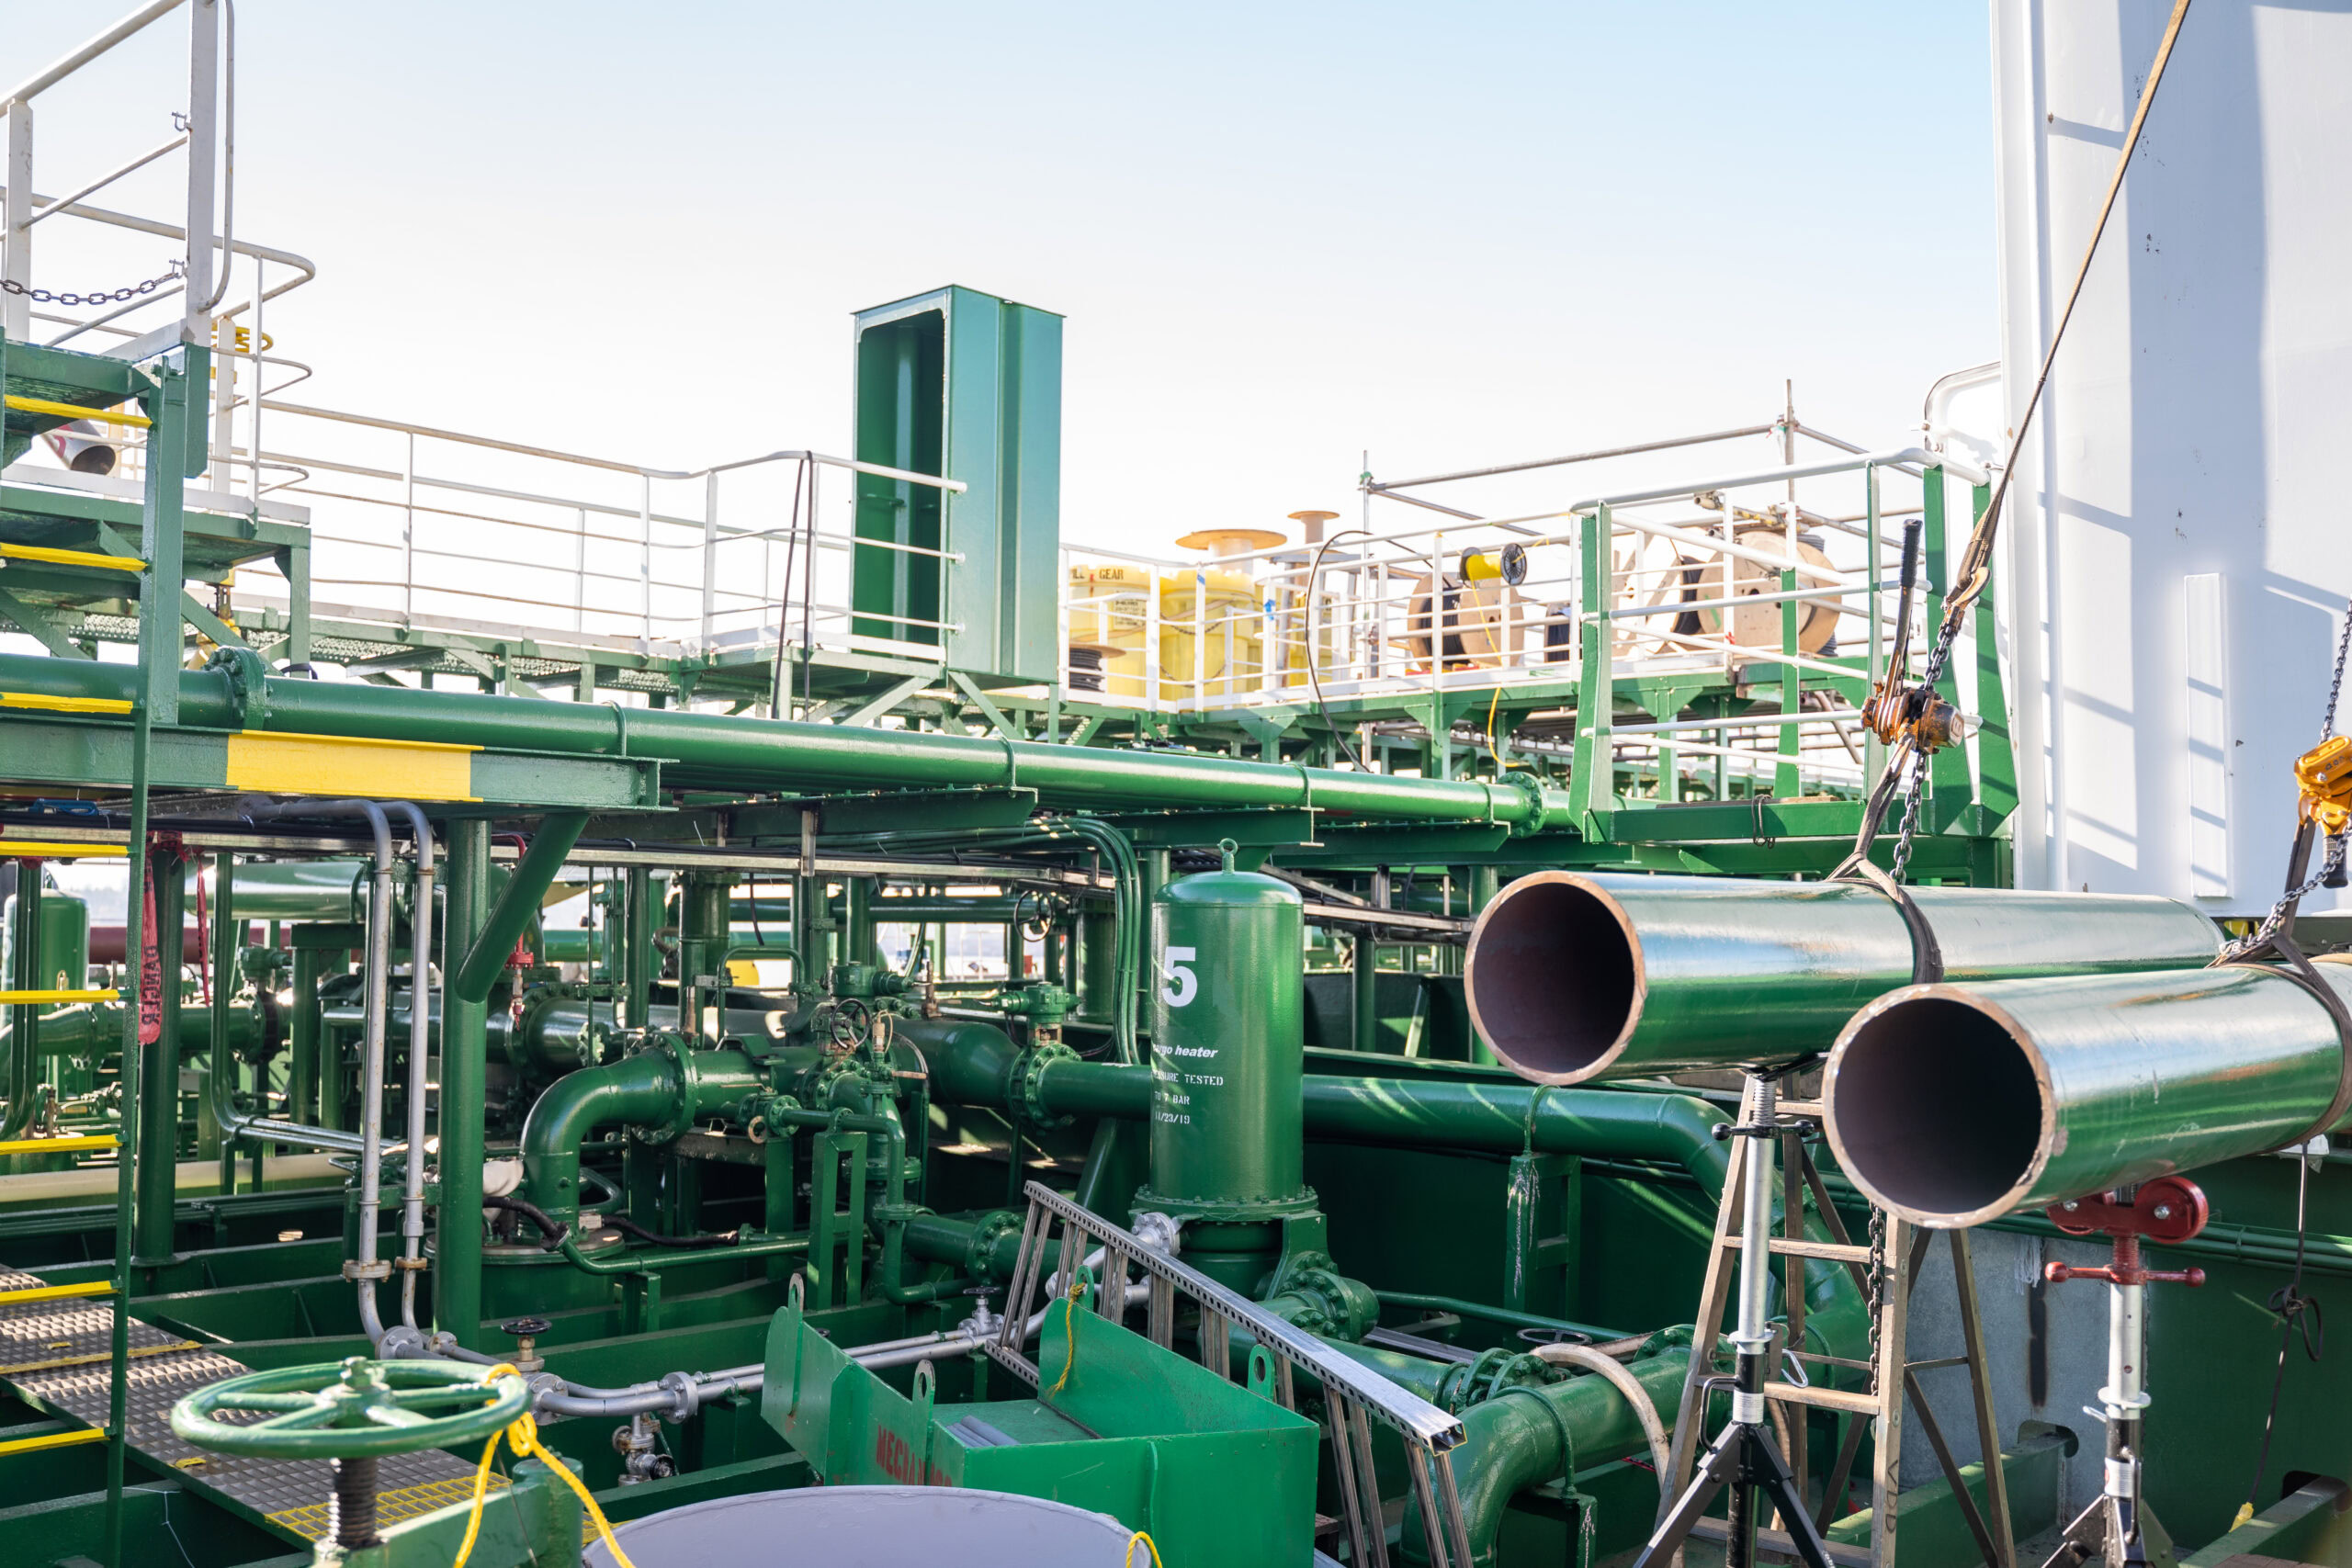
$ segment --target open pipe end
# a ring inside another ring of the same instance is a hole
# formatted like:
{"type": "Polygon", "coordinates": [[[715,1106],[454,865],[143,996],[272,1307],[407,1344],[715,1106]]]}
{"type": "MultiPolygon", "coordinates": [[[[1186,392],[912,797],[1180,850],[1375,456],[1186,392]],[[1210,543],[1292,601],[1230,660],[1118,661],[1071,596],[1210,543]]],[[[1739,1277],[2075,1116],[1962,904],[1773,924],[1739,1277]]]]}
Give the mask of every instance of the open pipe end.
{"type": "Polygon", "coordinates": [[[1878,999],[1850,1020],[1828,1058],[1824,1090],[1826,1128],[1831,1146],[1849,1179],[1878,1205],[1925,1226],[1958,1229],[1995,1219],[2014,1210],[2039,1179],[2049,1158],[2052,1116],[2048,1076],[2039,1053],[2005,1012],[1958,987],[1938,985],[1909,987],[1878,999]]]}
{"type": "Polygon", "coordinates": [[[1464,966],[1464,991],[1475,1027],[1503,1063],[1532,1082],[1557,1085],[1580,1083],[1602,1075],[1621,1056],[1639,1018],[1645,991],[1640,946],[1623,908],[1598,884],[1572,873],[1546,870],[1511,883],[1483,911],[1469,940],[1464,966]]]}

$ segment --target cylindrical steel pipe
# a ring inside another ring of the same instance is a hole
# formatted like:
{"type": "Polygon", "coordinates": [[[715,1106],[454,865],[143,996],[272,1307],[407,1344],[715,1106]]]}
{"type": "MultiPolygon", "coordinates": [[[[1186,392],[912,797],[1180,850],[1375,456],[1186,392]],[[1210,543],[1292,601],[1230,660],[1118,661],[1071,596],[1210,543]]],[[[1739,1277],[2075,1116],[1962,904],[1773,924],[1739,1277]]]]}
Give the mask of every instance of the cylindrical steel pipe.
{"type": "MultiPolygon", "coordinates": [[[[1865,885],[1543,871],[1509,885],[1482,912],[1469,942],[1464,984],[1476,1028],[1505,1064],[1531,1081],[1562,1085],[1698,1067],[1764,1064],[1826,1049],[1859,1006],[1908,983],[1914,973],[1913,939],[1900,910],[1885,895],[1865,885]]],[[[2195,968],[2219,952],[2219,928],[2193,907],[2163,898],[1922,886],[1910,891],[1940,947],[1946,979],[1969,982],[2021,976],[2195,968]]]]}
{"type": "MultiPolygon", "coordinates": [[[[475,745],[535,751],[662,759],[665,780],[678,784],[790,789],[1010,786],[1035,788],[1050,803],[1095,808],[1119,806],[1306,807],[1333,815],[1487,822],[1542,828],[1571,826],[1576,816],[1565,791],[1464,780],[1441,780],[1250,761],[1189,752],[1120,750],[654,709],[378,687],[365,683],[266,677],[258,701],[241,705],[225,673],[189,670],[179,674],[182,724],[234,730],[256,719],[267,728],[308,734],[437,742],[460,733],[475,745]]],[[[137,696],[135,666],[0,654],[0,688],[28,694],[127,700],[137,696]]]]}
{"type": "MultiPolygon", "coordinates": [[[[1828,1138],[1845,1172],[1874,1201],[1926,1226],[1960,1227],[2283,1145],[2316,1132],[2336,1092],[2344,1048],[2328,1009],[2278,969],[2235,965],[2206,970],[1912,987],[1879,999],[1853,1017],[1831,1054],[1824,1083],[1828,1138]]],[[[2339,996],[2352,1003],[2352,964],[2322,959],[2315,967],[2339,996]]]]}

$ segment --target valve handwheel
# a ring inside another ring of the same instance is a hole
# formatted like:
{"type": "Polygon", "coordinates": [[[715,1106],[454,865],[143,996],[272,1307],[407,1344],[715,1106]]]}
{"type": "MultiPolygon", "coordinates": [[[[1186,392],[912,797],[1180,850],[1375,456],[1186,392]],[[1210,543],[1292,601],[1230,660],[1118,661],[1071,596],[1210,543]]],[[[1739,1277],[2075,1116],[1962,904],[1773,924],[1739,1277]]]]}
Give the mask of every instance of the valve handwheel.
{"type": "Polygon", "coordinates": [[[527,1412],[530,1392],[521,1376],[506,1374],[484,1382],[481,1366],[434,1359],[372,1360],[355,1356],[342,1362],[255,1371],[210,1385],[182,1398],[172,1409],[169,1422],[175,1434],[196,1447],[237,1456],[284,1460],[369,1459],[483,1441],[527,1412]],[[220,1418],[231,1413],[253,1413],[260,1419],[234,1423],[220,1418]]]}

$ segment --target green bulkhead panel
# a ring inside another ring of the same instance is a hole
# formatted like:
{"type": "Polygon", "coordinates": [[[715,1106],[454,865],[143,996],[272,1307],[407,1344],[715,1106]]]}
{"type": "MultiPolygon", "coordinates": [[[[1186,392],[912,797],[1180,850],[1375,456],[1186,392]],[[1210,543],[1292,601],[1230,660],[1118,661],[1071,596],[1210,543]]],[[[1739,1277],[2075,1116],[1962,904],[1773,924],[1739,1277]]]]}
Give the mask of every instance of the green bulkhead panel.
{"type": "Polygon", "coordinates": [[[1057,680],[1057,613],[1062,317],[957,286],[857,313],[854,456],[861,461],[950,478],[968,487],[960,494],[870,474],[856,477],[855,533],[865,544],[854,551],[852,597],[854,636],[941,649],[946,665],[981,678],[1041,682],[1057,680]]]}

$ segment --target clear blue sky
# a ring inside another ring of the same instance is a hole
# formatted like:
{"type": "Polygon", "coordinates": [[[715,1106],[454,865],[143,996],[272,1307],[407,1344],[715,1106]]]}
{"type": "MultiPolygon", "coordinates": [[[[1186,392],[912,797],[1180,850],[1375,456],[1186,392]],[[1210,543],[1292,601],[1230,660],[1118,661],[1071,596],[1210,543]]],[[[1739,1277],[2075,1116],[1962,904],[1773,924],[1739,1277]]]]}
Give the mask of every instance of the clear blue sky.
{"type": "MultiPolygon", "coordinates": [[[[241,0],[240,231],[314,257],[322,276],[273,318],[280,348],[319,365],[315,401],[659,463],[693,464],[785,445],[847,446],[850,311],[952,280],[1067,313],[1066,535],[1143,546],[1204,523],[1267,522],[1310,504],[1351,512],[1361,448],[1383,475],[1508,459],[1768,418],[1792,376],[1804,417],[1871,443],[1902,439],[1930,378],[1996,347],[1987,16],[1983,0],[1280,6],[447,4],[241,0]]],[[[43,186],[52,191],[150,143],[177,97],[174,21],[126,54],[118,94],[42,101],[43,186]]],[[[70,0],[11,15],[0,75],[20,77],[128,8],[129,0],[70,0]]],[[[91,262],[111,273],[154,258],[128,250],[91,262]]]]}

